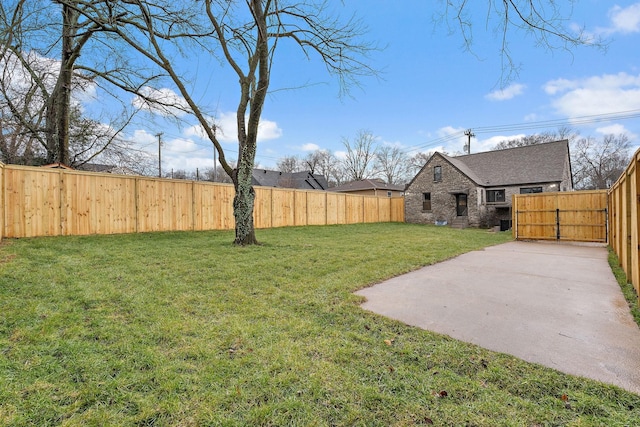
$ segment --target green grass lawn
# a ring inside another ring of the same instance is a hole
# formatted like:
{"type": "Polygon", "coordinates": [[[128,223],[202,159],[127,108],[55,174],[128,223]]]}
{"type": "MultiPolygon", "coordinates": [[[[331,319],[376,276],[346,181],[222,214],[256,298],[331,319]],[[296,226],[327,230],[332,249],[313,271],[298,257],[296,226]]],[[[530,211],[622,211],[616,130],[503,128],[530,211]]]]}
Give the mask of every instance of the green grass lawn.
{"type": "Polygon", "coordinates": [[[359,308],[360,299],[353,291],[382,280],[475,249],[510,240],[510,234],[403,224],[288,228],[258,231],[261,247],[233,247],[231,232],[172,233],[27,239],[4,242],[0,248],[0,426],[94,425],[159,426],[243,426],[250,425],[295,426],[377,425],[496,426],[640,426],[640,396],[589,380],[577,378],[374,315],[359,308]]]}

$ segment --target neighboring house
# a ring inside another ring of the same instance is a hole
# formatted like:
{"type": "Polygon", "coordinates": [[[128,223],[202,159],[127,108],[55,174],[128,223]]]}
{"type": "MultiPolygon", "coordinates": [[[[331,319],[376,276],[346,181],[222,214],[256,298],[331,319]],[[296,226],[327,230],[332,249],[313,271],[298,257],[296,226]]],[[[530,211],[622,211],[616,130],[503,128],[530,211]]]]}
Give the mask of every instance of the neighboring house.
{"type": "Polygon", "coordinates": [[[297,189],[320,190],[326,190],[328,187],[327,179],[322,175],[312,173],[308,171],[291,173],[260,169],[254,169],[252,175],[252,185],[269,187],[292,188],[297,189]]]}
{"type": "Polygon", "coordinates": [[[439,153],[435,153],[407,187],[405,194],[405,221],[412,223],[437,223],[463,227],[468,226],[505,226],[511,218],[511,195],[517,194],[565,191],[573,191],[573,187],[568,140],[453,157],[439,153]]]}
{"type": "Polygon", "coordinates": [[[405,185],[398,185],[388,184],[379,179],[364,179],[366,180],[355,181],[342,185],[330,188],[330,191],[364,195],[384,196],[391,197],[402,197],[404,194],[405,185]]]}

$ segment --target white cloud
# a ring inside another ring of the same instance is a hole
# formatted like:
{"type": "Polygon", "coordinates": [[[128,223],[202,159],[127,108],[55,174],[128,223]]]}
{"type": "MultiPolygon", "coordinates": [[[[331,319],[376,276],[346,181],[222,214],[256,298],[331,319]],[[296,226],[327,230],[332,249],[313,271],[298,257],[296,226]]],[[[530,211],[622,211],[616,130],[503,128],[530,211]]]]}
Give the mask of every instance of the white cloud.
{"type": "Polygon", "coordinates": [[[132,105],[137,108],[156,114],[163,116],[172,116],[181,117],[185,116],[188,109],[188,105],[185,99],[180,95],[171,89],[167,88],[158,89],[146,86],[141,89],[141,96],[135,96],[132,101],[132,105]]]}
{"type": "Polygon", "coordinates": [[[547,82],[543,87],[545,92],[550,95],[554,95],[560,92],[575,88],[578,83],[565,79],[557,79],[547,82]]]}
{"type": "Polygon", "coordinates": [[[300,147],[302,151],[309,152],[313,152],[319,150],[320,148],[317,144],[311,143],[308,143],[304,144],[300,147]]]}
{"type": "Polygon", "coordinates": [[[145,130],[135,130],[131,139],[132,141],[141,146],[150,144],[157,141],[157,136],[145,130]]]}
{"type": "Polygon", "coordinates": [[[208,138],[205,132],[202,127],[203,126],[198,125],[194,125],[189,127],[188,127],[183,131],[183,135],[187,137],[195,137],[201,139],[206,139],[208,138]]]}
{"type": "Polygon", "coordinates": [[[640,109],[640,75],[635,76],[623,73],[592,76],[584,79],[570,80],[561,79],[549,82],[545,86],[545,91],[556,98],[552,100],[552,104],[559,113],[569,118],[634,110],[640,109]]]}
{"type": "Polygon", "coordinates": [[[405,147],[400,141],[392,141],[394,142],[383,140],[382,143],[382,145],[401,149],[405,147]]]}
{"type": "Polygon", "coordinates": [[[446,126],[437,130],[437,135],[440,137],[446,137],[460,133],[465,131],[467,129],[463,128],[457,128],[450,126],[446,126]]]}
{"type": "Polygon", "coordinates": [[[609,33],[620,33],[627,34],[640,32],[640,3],[636,3],[626,7],[614,6],[609,12],[609,17],[611,22],[611,26],[608,30],[609,33]]]}
{"type": "Polygon", "coordinates": [[[174,171],[183,170],[193,174],[198,168],[201,174],[207,169],[212,168],[214,164],[213,158],[209,158],[193,156],[185,156],[179,156],[163,157],[163,163],[162,167],[163,171],[163,175],[170,173],[172,169],[174,171]]]}
{"type": "MultiPolygon", "coordinates": [[[[518,134],[514,135],[499,135],[488,138],[483,140],[478,143],[481,148],[476,151],[488,151],[492,149],[499,143],[505,141],[513,140],[522,138],[526,136],[526,134],[518,134]]],[[[473,140],[472,142],[472,148],[473,146],[473,140]]]]}
{"type": "MultiPolygon", "coordinates": [[[[236,113],[232,112],[223,112],[216,118],[211,118],[210,121],[216,125],[216,134],[219,141],[225,143],[237,143],[237,128],[236,113]]],[[[258,142],[262,142],[268,140],[276,139],[282,136],[282,129],[273,121],[262,119],[259,124],[258,129],[258,142]]],[[[206,134],[200,125],[195,125],[188,128],[184,131],[184,135],[190,137],[196,137],[202,139],[207,139],[206,134]]]]}
{"type": "Polygon", "coordinates": [[[163,172],[170,172],[171,169],[178,170],[185,170],[189,172],[193,172],[197,169],[201,170],[213,167],[213,156],[212,149],[204,143],[198,143],[190,138],[179,137],[163,141],[162,153],[163,167],[163,172]]]}
{"type": "MultiPolygon", "coordinates": [[[[6,94],[22,109],[28,99],[30,109],[34,111],[43,107],[45,100],[39,89],[30,95],[25,95],[41,83],[50,93],[55,86],[59,75],[61,62],[56,59],[49,58],[41,55],[35,51],[26,52],[22,59],[9,51],[0,60],[0,68],[9,79],[6,94]],[[34,81],[33,75],[37,76],[34,81]],[[28,69],[24,64],[28,64],[28,69]]],[[[97,85],[92,81],[74,76],[72,83],[71,101],[74,107],[82,107],[82,105],[97,100],[97,85]]]]}
{"type": "Polygon", "coordinates": [[[625,133],[625,129],[624,125],[618,124],[615,124],[606,126],[596,128],[596,131],[604,135],[610,134],[614,134],[625,133]]]}
{"type": "Polygon", "coordinates": [[[268,140],[276,139],[282,136],[282,129],[279,128],[276,122],[268,120],[262,119],[259,124],[258,129],[258,142],[268,140]]]}
{"type": "Polygon", "coordinates": [[[199,150],[201,147],[197,146],[194,141],[190,139],[180,138],[175,138],[164,143],[166,148],[166,149],[171,151],[175,153],[192,153],[199,150]]]}
{"type": "Polygon", "coordinates": [[[526,86],[522,84],[513,84],[505,88],[494,91],[484,97],[492,101],[501,101],[513,99],[515,97],[523,94],[524,90],[526,86]]]}
{"type": "Polygon", "coordinates": [[[333,153],[337,159],[342,160],[346,159],[347,157],[347,153],[346,151],[338,150],[339,151],[334,151],[334,153],[333,153]]]}
{"type": "Polygon", "coordinates": [[[583,35],[594,41],[602,37],[607,37],[616,34],[631,34],[640,32],[640,3],[636,3],[623,7],[616,5],[609,9],[607,14],[609,21],[606,27],[599,27],[595,29],[593,33],[584,33],[584,29],[577,26],[577,24],[573,24],[573,29],[577,32],[582,32],[583,35]]]}
{"type": "Polygon", "coordinates": [[[597,128],[596,129],[597,132],[603,135],[608,135],[612,134],[615,135],[624,134],[632,141],[637,140],[638,136],[627,129],[624,125],[620,124],[614,124],[610,125],[597,128]]]}

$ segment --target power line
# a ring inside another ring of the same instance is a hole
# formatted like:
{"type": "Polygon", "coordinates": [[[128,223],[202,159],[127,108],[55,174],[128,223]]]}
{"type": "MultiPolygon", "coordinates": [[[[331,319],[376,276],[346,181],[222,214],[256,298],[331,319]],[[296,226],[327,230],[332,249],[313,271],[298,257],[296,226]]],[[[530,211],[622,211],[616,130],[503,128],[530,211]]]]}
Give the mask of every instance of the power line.
{"type": "MultiPolygon", "coordinates": [[[[640,117],[640,109],[634,110],[572,117],[572,118],[507,124],[486,126],[477,126],[473,127],[474,132],[478,134],[482,134],[504,132],[509,132],[539,129],[554,127],[584,125],[604,122],[609,121],[616,121],[632,119],[640,117]]],[[[454,140],[459,139],[466,135],[466,131],[457,131],[452,133],[409,148],[405,151],[408,153],[435,146],[454,140]]]]}
{"type": "Polygon", "coordinates": [[[608,121],[625,120],[640,117],[640,110],[631,110],[619,112],[598,114],[594,115],[579,116],[571,118],[512,124],[492,126],[483,126],[474,127],[475,131],[479,133],[485,133],[535,129],[566,125],[580,125],[598,123],[608,121]]]}

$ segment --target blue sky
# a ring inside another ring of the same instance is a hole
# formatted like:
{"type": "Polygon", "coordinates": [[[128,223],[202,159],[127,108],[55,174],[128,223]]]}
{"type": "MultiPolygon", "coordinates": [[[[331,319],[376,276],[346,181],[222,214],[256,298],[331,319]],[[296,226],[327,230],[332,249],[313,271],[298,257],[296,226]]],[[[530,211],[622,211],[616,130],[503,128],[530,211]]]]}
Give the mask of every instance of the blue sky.
{"type": "MultiPolygon", "coordinates": [[[[535,40],[524,33],[515,33],[509,40],[514,57],[521,65],[519,76],[507,82],[501,81],[500,40],[482,18],[475,23],[473,53],[465,51],[460,32],[450,32],[446,24],[435,24],[434,17],[442,3],[422,0],[350,0],[345,9],[355,10],[369,28],[369,39],[386,48],[372,56],[372,65],[382,71],[380,78],[365,78],[360,88],[354,88],[350,97],[338,98],[339,87],[316,60],[308,61],[294,51],[281,52],[273,66],[270,95],[264,109],[256,161],[264,168],[274,168],[278,159],[290,155],[304,156],[315,149],[326,149],[340,155],[343,137],[353,139],[360,130],[370,131],[381,144],[397,145],[411,155],[419,151],[445,150],[450,153],[463,152],[464,130],[471,129],[477,136],[471,140],[471,152],[486,151],[499,141],[523,135],[555,130],[561,125],[572,126],[583,136],[626,133],[635,149],[640,141],[640,1],[622,1],[584,0],[576,2],[566,25],[573,27],[583,27],[591,34],[605,37],[609,41],[606,51],[583,47],[570,51],[552,51],[536,46],[535,40]],[[632,112],[633,118],[606,120],[612,113],[632,112]],[[579,125],[571,120],[586,116],[596,117],[579,125]],[[519,125],[507,130],[501,125],[519,125]]],[[[213,166],[213,150],[210,143],[188,124],[177,126],[159,120],[138,123],[127,135],[157,157],[157,132],[163,132],[163,171],[204,169],[213,166]]],[[[225,144],[230,160],[237,157],[233,126],[238,91],[237,78],[225,71],[217,70],[208,58],[192,58],[188,64],[193,71],[194,85],[202,100],[214,109],[225,134],[225,144]]],[[[474,2],[480,17],[486,16],[487,2],[474,2]]]]}

